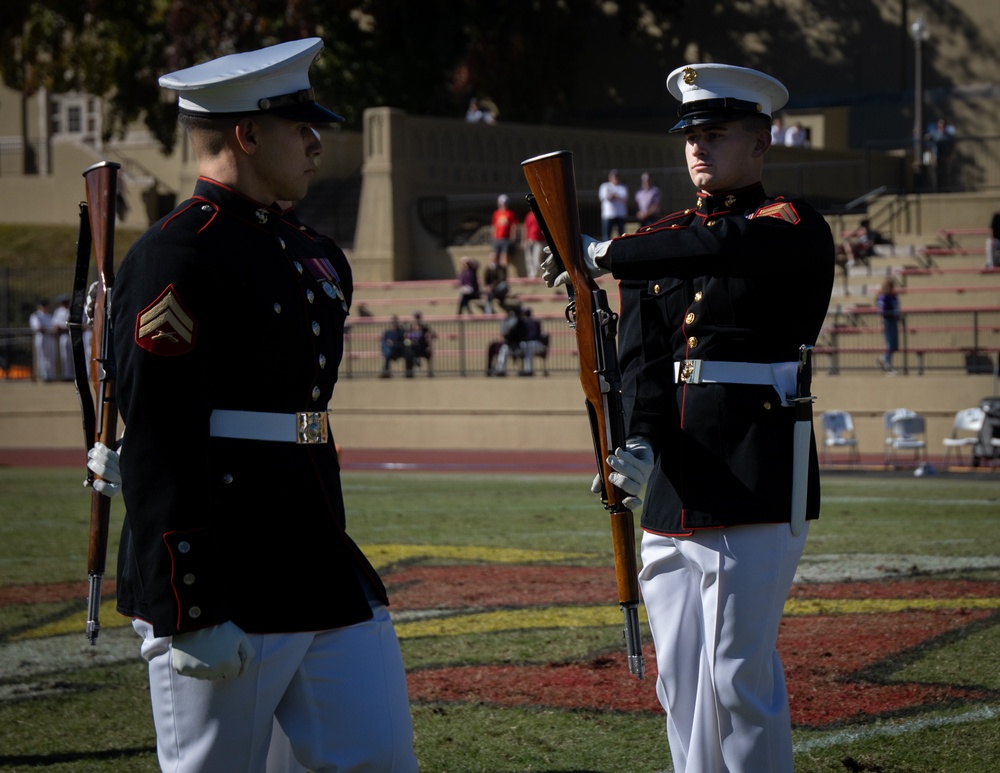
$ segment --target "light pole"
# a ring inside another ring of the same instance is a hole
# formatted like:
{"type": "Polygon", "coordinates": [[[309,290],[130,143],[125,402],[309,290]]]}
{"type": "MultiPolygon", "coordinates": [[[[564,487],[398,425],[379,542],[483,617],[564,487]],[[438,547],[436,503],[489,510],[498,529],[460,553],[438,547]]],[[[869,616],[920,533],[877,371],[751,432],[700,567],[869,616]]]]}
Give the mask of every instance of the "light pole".
{"type": "Polygon", "coordinates": [[[930,36],[929,29],[924,16],[920,14],[913,22],[910,28],[910,35],[914,42],[915,47],[914,78],[914,113],[913,136],[913,167],[916,178],[923,169],[922,141],[923,133],[923,104],[922,81],[922,44],[928,40],[930,36]]]}

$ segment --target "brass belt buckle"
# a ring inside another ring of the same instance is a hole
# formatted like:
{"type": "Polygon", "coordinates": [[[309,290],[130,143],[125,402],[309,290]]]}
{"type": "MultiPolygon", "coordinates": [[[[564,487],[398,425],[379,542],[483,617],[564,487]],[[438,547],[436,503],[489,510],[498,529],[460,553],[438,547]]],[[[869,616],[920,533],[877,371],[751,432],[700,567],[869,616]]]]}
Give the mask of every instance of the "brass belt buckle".
{"type": "Polygon", "coordinates": [[[319,444],[328,442],[328,425],[326,412],[298,412],[296,416],[296,444],[319,444]]]}
{"type": "Polygon", "coordinates": [[[697,359],[695,360],[685,360],[680,372],[680,382],[690,384],[699,384],[701,380],[701,374],[702,360],[697,359]]]}

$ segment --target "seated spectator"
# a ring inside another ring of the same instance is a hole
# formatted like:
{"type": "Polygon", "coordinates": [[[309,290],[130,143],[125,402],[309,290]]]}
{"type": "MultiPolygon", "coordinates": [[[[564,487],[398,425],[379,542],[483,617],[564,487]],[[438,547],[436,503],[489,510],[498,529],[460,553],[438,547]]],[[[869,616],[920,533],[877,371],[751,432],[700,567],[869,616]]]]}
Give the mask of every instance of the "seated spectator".
{"type": "Polygon", "coordinates": [[[484,271],[483,281],[484,287],[484,312],[489,315],[494,313],[494,302],[505,310],[509,308],[507,301],[509,286],[507,280],[507,268],[493,257],[484,271]]]}
{"type": "Polygon", "coordinates": [[[391,363],[398,359],[404,359],[406,364],[406,377],[413,377],[413,359],[410,355],[409,347],[406,346],[406,334],[397,316],[393,315],[390,327],[383,333],[381,346],[384,363],[383,369],[380,377],[387,378],[391,377],[391,363]]]}
{"type": "Polygon", "coordinates": [[[876,234],[871,230],[869,220],[865,219],[860,221],[859,227],[846,234],[842,243],[847,265],[849,268],[859,261],[866,264],[870,264],[870,259],[875,253],[876,234]]]}
{"type": "Polygon", "coordinates": [[[408,355],[408,361],[412,361],[414,367],[419,366],[421,359],[427,360],[428,376],[433,377],[432,354],[433,356],[432,342],[436,335],[423,320],[421,312],[416,310],[413,315],[413,320],[409,329],[406,334],[406,344],[409,348],[408,355]]]}
{"type": "Polygon", "coordinates": [[[522,319],[522,340],[520,346],[520,354],[523,364],[519,376],[534,376],[534,358],[544,353],[547,348],[547,337],[543,333],[539,321],[533,317],[530,308],[523,308],[521,315],[522,319]]]}
{"type": "Polygon", "coordinates": [[[548,345],[548,337],[542,332],[540,324],[533,316],[529,308],[518,305],[509,308],[505,319],[501,326],[502,341],[496,341],[490,344],[487,365],[487,375],[505,376],[510,358],[521,359],[522,366],[519,376],[534,376],[534,360],[536,356],[544,356],[548,345]]]}
{"type": "MultiPolygon", "coordinates": [[[[511,356],[513,351],[518,351],[524,339],[524,327],[522,313],[520,307],[512,307],[507,309],[507,315],[501,325],[502,340],[496,348],[496,363],[490,375],[501,376],[506,376],[507,361],[511,356]]],[[[491,344],[492,349],[495,344],[491,344]]]]}

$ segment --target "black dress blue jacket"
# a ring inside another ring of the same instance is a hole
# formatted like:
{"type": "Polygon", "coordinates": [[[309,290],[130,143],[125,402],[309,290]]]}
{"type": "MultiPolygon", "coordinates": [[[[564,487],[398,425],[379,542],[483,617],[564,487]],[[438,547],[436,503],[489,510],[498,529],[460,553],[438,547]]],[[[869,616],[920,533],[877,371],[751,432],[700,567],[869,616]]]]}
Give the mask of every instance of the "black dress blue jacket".
{"type": "Polygon", "coordinates": [[[150,228],[131,248],[120,267],[113,290],[112,317],[117,373],[117,399],[126,429],[121,461],[126,512],[118,558],[118,612],[151,622],[156,636],[170,635],[231,620],[248,632],[287,632],[331,629],[371,618],[363,577],[385,601],[383,583],[346,531],[338,456],[331,431],[329,442],[315,445],[210,437],[209,418],[214,409],[287,413],[326,411],[336,383],[352,289],[351,267],[335,243],[298,224],[289,214],[247,198],[217,182],[201,178],[192,197],[150,228]]]}
{"type": "MultiPolygon", "coordinates": [[[[621,308],[618,343],[627,431],[650,439],[656,458],[641,522],[645,531],[684,536],[698,529],[790,521],[794,413],[771,386],[739,384],[675,384],[674,363],[689,359],[760,363],[797,361],[800,344],[815,345],[829,304],[834,278],[834,243],[824,218],[804,201],[768,198],[760,184],[749,188],[716,195],[699,194],[695,207],[670,215],[631,234],[614,239],[601,262],[620,280],[621,308]]],[[[814,437],[810,449],[807,519],[819,514],[819,476],[814,437]]]]}

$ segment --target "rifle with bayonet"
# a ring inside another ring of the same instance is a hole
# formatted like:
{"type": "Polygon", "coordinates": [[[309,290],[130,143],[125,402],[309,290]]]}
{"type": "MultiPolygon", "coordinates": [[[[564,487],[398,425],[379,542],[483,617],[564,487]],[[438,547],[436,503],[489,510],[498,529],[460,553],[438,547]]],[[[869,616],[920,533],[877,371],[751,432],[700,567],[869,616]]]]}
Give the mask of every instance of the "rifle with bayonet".
{"type": "Polygon", "coordinates": [[[561,151],[525,160],[522,165],[531,193],[528,199],[553,255],[567,271],[570,281],[567,285],[570,301],[566,315],[576,334],[580,366],[580,376],[591,426],[604,504],[610,515],[619,602],[624,616],[624,629],[629,671],[642,680],[644,674],[638,613],[639,594],[633,514],[623,503],[626,495],[610,481],[611,470],[606,458],[617,449],[625,447],[625,432],[616,344],[617,316],[609,307],[605,291],[599,288],[587,269],[583,256],[575,176],[571,152],[561,151]]]}
{"type": "MultiPolygon", "coordinates": [[[[80,204],[80,229],[77,247],[77,259],[69,325],[72,344],[76,387],[81,403],[86,448],[88,452],[97,441],[113,449],[116,441],[118,414],[115,398],[115,366],[110,319],[112,289],[114,284],[114,235],[119,164],[102,162],[85,169],[86,201],[80,204]],[[85,355],[83,310],[87,300],[92,246],[97,270],[93,318],[92,353],[89,364],[85,355]]],[[[86,484],[92,488],[88,553],[88,603],[86,634],[92,645],[98,637],[102,581],[106,566],[110,513],[110,498],[93,489],[95,474],[88,469],[86,484]]]]}

